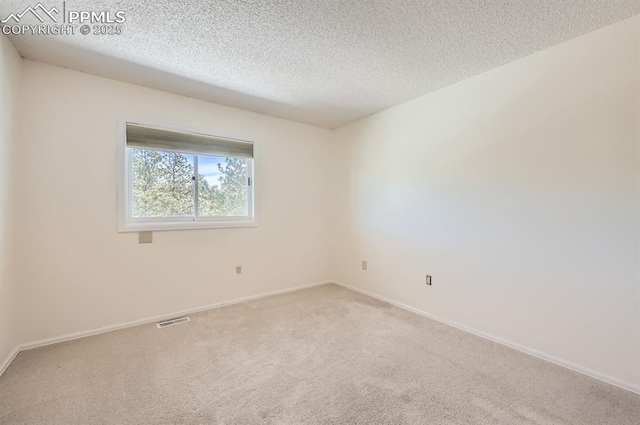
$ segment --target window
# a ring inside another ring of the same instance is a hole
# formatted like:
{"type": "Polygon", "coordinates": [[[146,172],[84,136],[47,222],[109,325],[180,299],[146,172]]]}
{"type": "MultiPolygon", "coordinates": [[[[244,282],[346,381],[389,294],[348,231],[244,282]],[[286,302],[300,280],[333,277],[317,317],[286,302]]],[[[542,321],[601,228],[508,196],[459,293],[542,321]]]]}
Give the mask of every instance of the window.
{"type": "Polygon", "coordinates": [[[124,151],[121,157],[123,178],[120,187],[120,208],[119,231],[163,230],[220,227],[237,227],[254,225],[253,202],[253,142],[206,135],[193,132],[181,132],[127,122],[124,126],[124,151]]]}

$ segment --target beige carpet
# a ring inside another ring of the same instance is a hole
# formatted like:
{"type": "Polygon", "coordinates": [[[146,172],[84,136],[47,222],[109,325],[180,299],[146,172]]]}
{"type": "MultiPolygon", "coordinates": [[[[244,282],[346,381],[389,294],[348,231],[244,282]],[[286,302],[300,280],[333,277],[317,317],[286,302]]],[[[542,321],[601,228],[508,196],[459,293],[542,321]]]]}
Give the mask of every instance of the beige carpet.
{"type": "Polygon", "coordinates": [[[101,424],[520,424],[639,425],[640,419],[639,396],[331,284],[320,287],[191,315],[193,322],[160,330],[152,324],[22,352],[0,379],[0,424],[18,424],[78,425],[101,424]]]}

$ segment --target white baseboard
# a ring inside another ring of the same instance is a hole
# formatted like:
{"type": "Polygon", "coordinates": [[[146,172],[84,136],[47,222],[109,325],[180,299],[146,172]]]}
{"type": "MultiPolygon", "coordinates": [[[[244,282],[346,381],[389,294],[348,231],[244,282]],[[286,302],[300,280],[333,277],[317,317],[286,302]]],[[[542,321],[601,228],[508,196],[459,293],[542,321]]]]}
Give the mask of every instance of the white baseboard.
{"type": "Polygon", "coordinates": [[[179,316],[201,312],[235,304],[246,302],[263,298],[292,292],[332,283],[334,281],[323,281],[310,284],[244,297],[227,301],[223,301],[190,309],[178,311],[153,317],[146,318],[114,325],[107,326],[95,329],[68,334],[57,337],[22,344],[15,348],[10,355],[5,361],[0,369],[0,376],[17,355],[21,351],[91,336],[122,329],[169,319],[179,316]]]}
{"type": "Polygon", "coordinates": [[[528,347],[505,340],[501,338],[437,316],[393,300],[359,288],[339,281],[332,281],[336,284],[348,289],[382,301],[403,309],[428,318],[450,326],[508,347],[560,366],[615,386],[635,393],[640,394],[640,386],[593,370],[528,347]]]}
{"type": "Polygon", "coordinates": [[[18,354],[20,350],[19,347],[15,347],[9,354],[5,360],[0,364],[0,377],[15,358],[18,354]]]}
{"type": "Polygon", "coordinates": [[[21,351],[90,336],[168,319],[178,316],[200,312],[268,297],[293,292],[326,284],[334,283],[345,288],[379,300],[403,309],[478,336],[541,359],[629,391],[640,394],[640,386],[619,379],[590,369],[534,349],[511,342],[498,337],[440,317],[379,295],[339,281],[325,281],[279,290],[212,304],[162,315],[70,334],[19,345],[14,349],[0,366],[0,376],[21,351]]]}

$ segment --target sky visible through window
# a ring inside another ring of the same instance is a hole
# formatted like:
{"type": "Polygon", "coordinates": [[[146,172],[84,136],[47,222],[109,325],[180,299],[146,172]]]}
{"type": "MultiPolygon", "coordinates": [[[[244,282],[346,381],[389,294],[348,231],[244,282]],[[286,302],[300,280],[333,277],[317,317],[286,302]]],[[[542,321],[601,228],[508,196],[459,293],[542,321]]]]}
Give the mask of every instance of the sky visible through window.
{"type": "MultiPolygon", "coordinates": [[[[225,164],[225,158],[216,156],[198,155],[198,174],[203,175],[205,179],[212,186],[214,185],[219,186],[219,178],[222,174],[219,169],[218,164],[225,164]]],[[[194,155],[186,155],[188,161],[190,165],[194,165],[194,155]]]]}

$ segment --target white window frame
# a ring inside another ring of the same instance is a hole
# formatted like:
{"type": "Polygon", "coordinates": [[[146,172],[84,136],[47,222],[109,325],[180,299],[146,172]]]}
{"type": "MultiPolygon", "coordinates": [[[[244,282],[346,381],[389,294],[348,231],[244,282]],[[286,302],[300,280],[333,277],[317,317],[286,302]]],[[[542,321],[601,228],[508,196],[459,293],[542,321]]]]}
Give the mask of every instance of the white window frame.
{"type": "MultiPolygon", "coordinates": [[[[248,192],[248,217],[198,217],[197,205],[198,199],[198,185],[194,183],[194,217],[148,218],[135,218],[131,217],[132,197],[131,179],[132,175],[132,155],[131,148],[127,148],[126,139],[126,123],[132,123],[179,132],[207,134],[228,138],[243,140],[253,140],[246,137],[222,133],[217,131],[188,128],[171,125],[156,123],[144,120],[129,118],[121,118],[119,122],[118,137],[118,232],[160,231],[223,228],[257,227],[255,212],[255,181],[254,174],[257,146],[254,140],[254,154],[253,159],[247,158],[247,176],[250,182],[247,188],[248,192]]],[[[194,174],[198,176],[197,154],[194,154],[194,174]]]]}

